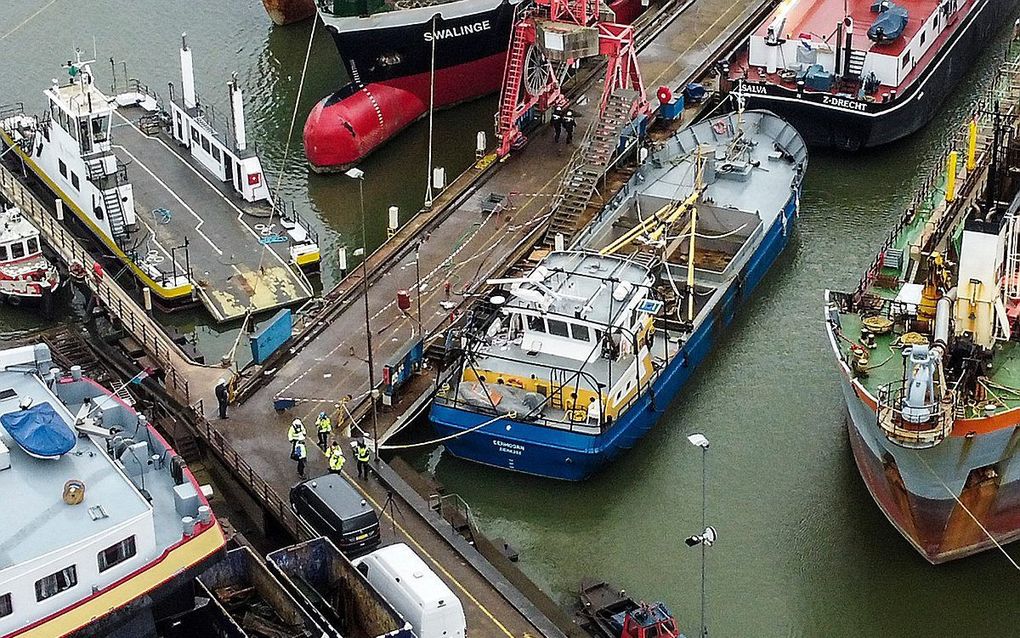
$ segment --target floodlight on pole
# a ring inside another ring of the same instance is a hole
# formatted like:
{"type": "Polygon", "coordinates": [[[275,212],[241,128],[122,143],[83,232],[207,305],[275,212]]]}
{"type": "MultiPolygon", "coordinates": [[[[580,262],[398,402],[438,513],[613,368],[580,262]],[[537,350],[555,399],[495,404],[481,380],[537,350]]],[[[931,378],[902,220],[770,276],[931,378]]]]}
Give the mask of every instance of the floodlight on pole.
{"type": "Polygon", "coordinates": [[[710,440],[702,433],[691,433],[687,438],[692,445],[701,449],[702,455],[702,515],[701,526],[704,531],[701,535],[688,537],[685,542],[690,548],[701,544],[701,638],[706,638],[707,634],[706,615],[706,561],[705,548],[710,546],[714,543],[717,536],[714,528],[707,525],[707,451],[710,446],[710,440]]]}
{"type": "MultiPolygon", "coordinates": [[[[345,175],[358,181],[359,187],[359,196],[361,219],[362,243],[362,274],[364,289],[364,304],[366,328],[367,356],[370,396],[372,407],[373,437],[373,445],[378,446],[377,390],[375,385],[373,351],[371,333],[369,303],[369,286],[367,266],[367,246],[366,219],[363,189],[365,172],[355,166],[345,171],[345,175]]],[[[378,462],[377,452],[374,459],[378,462]]]]}

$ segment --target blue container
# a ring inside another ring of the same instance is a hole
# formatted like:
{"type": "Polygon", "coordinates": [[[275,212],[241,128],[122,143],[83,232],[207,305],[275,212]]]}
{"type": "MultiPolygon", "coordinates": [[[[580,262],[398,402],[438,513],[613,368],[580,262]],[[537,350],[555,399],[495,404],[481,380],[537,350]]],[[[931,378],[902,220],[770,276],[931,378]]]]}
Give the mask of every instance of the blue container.
{"type": "Polygon", "coordinates": [[[683,113],[685,106],[685,101],[684,97],[681,93],[680,95],[674,95],[670,101],[665,103],[660,103],[659,112],[659,116],[669,121],[673,121],[682,118],[683,113]]]}

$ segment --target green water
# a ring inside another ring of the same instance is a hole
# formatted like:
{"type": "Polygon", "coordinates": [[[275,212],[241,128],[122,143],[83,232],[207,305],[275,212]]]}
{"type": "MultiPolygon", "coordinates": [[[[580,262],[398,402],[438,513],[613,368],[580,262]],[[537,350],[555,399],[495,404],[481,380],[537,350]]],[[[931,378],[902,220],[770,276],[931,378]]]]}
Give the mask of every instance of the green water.
{"type": "MultiPolygon", "coordinates": [[[[943,155],[944,139],[967,112],[974,89],[991,69],[990,54],[981,72],[969,74],[936,123],[896,148],[852,156],[814,153],[805,184],[800,221],[787,250],[679,399],[649,436],[600,476],[582,485],[556,483],[485,469],[432,451],[412,459],[466,499],[489,535],[506,537],[521,550],[521,567],[564,604],[582,576],[606,577],[642,599],[662,598],[673,608],[688,635],[697,635],[700,553],[682,544],[700,525],[700,460],[685,435],[702,430],[713,440],[708,455],[709,522],[718,528],[722,539],[708,551],[708,621],[712,636],[1017,636],[1015,573],[1001,555],[991,553],[938,567],[928,566],[888,525],[864,489],[850,456],[837,377],[822,334],[821,294],[825,286],[852,288],[922,175],[943,155]]],[[[40,107],[39,92],[76,44],[91,51],[94,35],[100,59],[128,60],[130,74],[156,87],[177,79],[177,37],[185,29],[195,51],[199,92],[224,109],[227,73],[237,71],[247,95],[250,133],[272,167],[280,167],[310,27],[272,28],[258,1],[189,3],[90,1],[56,4],[0,44],[0,101],[21,100],[40,107]]],[[[313,102],[343,81],[333,47],[322,30],[317,31],[282,189],[322,230],[325,259],[323,286],[337,280],[335,248],[361,233],[356,186],[342,176],[309,176],[301,161],[300,127],[313,102]]],[[[398,204],[406,221],[424,197],[427,126],[421,122],[363,164],[371,246],[383,240],[386,207],[398,204]]],[[[436,162],[454,176],[472,161],[475,131],[489,129],[495,101],[491,98],[436,115],[436,162]]],[[[236,338],[234,329],[207,327],[195,313],[176,316],[175,323],[196,329],[208,356],[217,358],[236,338]]],[[[0,36],[43,3],[39,0],[5,0],[0,36]]],[[[0,329],[32,321],[23,314],[0,308],[0,329]]],[[[96,65],[104,84],[107,65],[96,65]]]]}

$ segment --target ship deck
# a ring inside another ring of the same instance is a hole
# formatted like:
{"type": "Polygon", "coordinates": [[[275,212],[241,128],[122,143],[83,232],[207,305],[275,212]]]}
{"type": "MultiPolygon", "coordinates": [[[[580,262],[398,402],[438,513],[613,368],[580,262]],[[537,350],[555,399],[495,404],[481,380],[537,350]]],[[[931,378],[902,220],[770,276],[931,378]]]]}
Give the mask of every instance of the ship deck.
{"type": "MultiPolygon", "coordinates": [[[[0,571],[76,545],[80,542],[121,526],[151,510],[157,549],[162,550],[181,539],[181,527],[174,500],[173,482],[169,472],[146,472],[144,478],[146,491],[152,499],[150,504],[106,453],[105,445],[98,444],[90,437],[79,437],[73,451],[53,461],[32,457],[16,444],[1,426],[0,438],[10,451],[11,468],[0,471],[0,486],[7,514],[0,519],[0,571]],[[77,506],[69,506],[62,501],[64,484],[71,479],[82,480],[86,486],[86,502],[77,506]],[[105,516],[93,520],[92,511],[100,506],[105,516]]],[[[64,406],[35,376],[14,372],[0,372],[0,389],[14,391],[14,396],[0,400],[0,414],[17,411],[21,397],[32,397],[34,406],[47,401],[69,426],[80,405],[64,406]]]]}
{"type": "MultiPolygon", "coordinates": [[[[1013,341],[999,343],[984,387],[989,401],[994,401],[1001,411],[1020,407],[1020,343],[1013,341]]],[[[884,335],[875,335],[876,348],[870,350],[870,362],[867,375],[856,378],[873,396],[877,396],[880,387],[900,381],[904,378],[901,349],[895,345],[901,335],[895,332],[884,335]]],[[[862,317],[855,313],[840,314],[840,322],[844,336],[848,339],[859,343],[862,317]]],[[[966,418],[983,416],[982,406],[969,404],[966,408],[966,418]]],[[[841,351],[845,360],[851,344],[841,341],[841,351]]]]}
{"type": "Polygon", "coordinates": [[[908,21],[901,36],[891,43],[877,44],[866,37],[866,31],[880,14],[870,11],[876,0],[803,0],[799,2],[784,2],[771,17],[763,22],[754,33],[759,36],[765,36],[774,19],[785,10],[786,21],[780,37],[818,39],[825,40],[832,36],[838,23],[848,14],[855,23],[854,49],[894,56],[900,55],[939,5],[941,0],[892,0],[890,4],[907,9],[908,21]]]}
{"type": "Polygon", "coordinates": [[[138,224],[127,240],[139,253],[139,261],[147,260],[165,272],[185,273],[189,264],[198,298],[218,322],[241,318],[251,307],[253,314],[301,302],[311,297],[314,291],[296,266],[288,265],[287,242],[263,243],[265,235],[287,235],[277,218],[267,231],[269,208],[244,202],[178,150],[174,141],[163,133],[148,135],[137,126],[138,119],[147,114],[140,106],[117,108],[112,135],[113,149],[119,161],[126,164],[134,195],[138,224]],[[188,247],[186,258],[182,248],[186,242],[188,247]]]}

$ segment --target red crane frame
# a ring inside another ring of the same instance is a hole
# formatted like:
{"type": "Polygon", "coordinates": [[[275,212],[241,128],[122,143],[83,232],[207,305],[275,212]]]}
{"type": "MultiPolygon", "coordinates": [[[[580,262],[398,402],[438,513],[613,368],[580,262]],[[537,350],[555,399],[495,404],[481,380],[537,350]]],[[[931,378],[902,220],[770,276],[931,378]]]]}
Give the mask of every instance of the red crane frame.
{"type": "Polygon", "coordinates": [[[533,95],[522,84],[528,61],[529,53],[538,46],[538,22],[598,28],[598,54],[607,57],[607,70],[599,110],[601,117],[609,98],[617,89],[626,88],[635,90],[638,94],[632,109],[631,117],[649,113],[649,106],[638,64],[633,27],[601,20],[598,13],[599,5],[598,0],[536,0],[533,4],[518,9],[513,29],[505,67],[500,100],[500,110],[496,117],[496,133],[499,144],[497,151],[499,157],[506,157],[517,144],[525,139],[520,127],[521,118],[533,108],[544,110],[557,105],[562,106],[567,103],[551,64],[544,59],[532,61],[545,67],[545,85],[533,95]]]}

